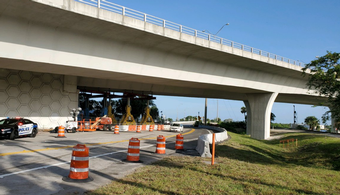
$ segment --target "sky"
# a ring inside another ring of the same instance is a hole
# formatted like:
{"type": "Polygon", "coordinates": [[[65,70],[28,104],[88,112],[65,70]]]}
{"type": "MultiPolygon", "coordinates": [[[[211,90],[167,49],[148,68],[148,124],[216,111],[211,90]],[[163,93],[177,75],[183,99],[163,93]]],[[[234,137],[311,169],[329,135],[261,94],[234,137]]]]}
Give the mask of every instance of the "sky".
{"type": "MultiPolygon", "coordinates": [[[[306,63],[316,59],[316,56],[321,56],[325,55],[327,51],[340,52],[340,10],[340,0],[264,0],[260,1],[248,0],[155,0],[109,0],[113,3],[188,27],[198,30],[207,30],[213,34],[217,33],[224,24],[229,23],[229,25],[224,27],[217,36],[256,48],[288,58],[306,63]]],[[[172,96],[157,96],[155,102],[160,111],[167,117],[175,119],[184,117],[188,115],[197,116],[199,111],[201,116],[204,114],[205,98],[174,97],[172,96]]],[[[302,123],[307,116],[314,116],[321,120],[321,115],[329,109],[327,108],[310,105],[279,103],[274,103],[272,111],[276,116],[275,122],[280,123],[293,123],[294,119],[293,114],[293,104],[297,113],[297,122],[302,123]]],[[[242,101],[237,101],[221,99],[208,99],[208,118],[212,119],[218,117],[223,120],[231,118],[234,122],[244,120],[244,116],[240,111],[244,105],[242,101]]]]}

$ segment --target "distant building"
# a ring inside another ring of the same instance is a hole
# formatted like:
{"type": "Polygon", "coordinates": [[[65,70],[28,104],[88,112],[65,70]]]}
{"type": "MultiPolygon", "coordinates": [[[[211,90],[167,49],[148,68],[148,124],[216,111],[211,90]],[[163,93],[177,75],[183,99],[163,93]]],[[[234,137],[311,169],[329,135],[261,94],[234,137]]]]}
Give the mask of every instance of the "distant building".
{"type": "Polygon", "coordinates": [[[226,119],[225,118],[224,123],[229,123],[233,121],[233,120],[229,118],[230,119],[226,119]]]}

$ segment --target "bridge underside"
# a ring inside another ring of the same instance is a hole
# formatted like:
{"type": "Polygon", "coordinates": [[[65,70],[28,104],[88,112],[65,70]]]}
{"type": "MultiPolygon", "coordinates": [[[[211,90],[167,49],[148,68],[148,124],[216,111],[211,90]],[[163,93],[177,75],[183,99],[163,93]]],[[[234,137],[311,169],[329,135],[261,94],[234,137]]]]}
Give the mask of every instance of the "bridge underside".
{"type": "Polygon", "coordinates": [[[251,114],[248,131],[255,139],[268,139],[269,115],[273,101],[291,103],[316,104],[320,101],[317,97],[308,95],[305,84],[307,79],[301,77],[301,68],[299,67],[235,48],[230,48],[195,37],[187,35],[117,14],[101,10],[70,0],[57,1],[41,0],[24,1],[20,0],[4,0],[0,5],[0,24],[1,28],[0,35],[0,99],[0,117],[20,115],[30,117],[37,117],[44,124],[59,124],[67,119],[69,110],[77,106],[78,93],[77,89],[82,87],[115,91],[131,91],[161,95],[228,99],[244,101],[251,114]]]}

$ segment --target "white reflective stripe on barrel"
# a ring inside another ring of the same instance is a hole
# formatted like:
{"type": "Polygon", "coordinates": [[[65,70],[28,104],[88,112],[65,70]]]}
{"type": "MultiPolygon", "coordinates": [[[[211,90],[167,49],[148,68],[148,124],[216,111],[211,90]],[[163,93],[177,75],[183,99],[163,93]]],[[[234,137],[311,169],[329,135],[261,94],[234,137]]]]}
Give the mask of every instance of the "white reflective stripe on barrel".
{"type": "Polygon", "coordinates": [[[157,142],[157,144],[166,144],[166,142],[157,142]]]}
{"type": "Polygon", "coordinates": [[[139,156],[139,153],[128,153],[128,156],[139,156]]]}
{"type": "Polygon", "coordinates": [[[128,146],[128,148],[131,148],[140,149],[140,146],[128,146]]]}
{"type": "Polygon", "coordinates": [[[183,144],[175,144],[175,146],[183,146],[183,144]]]}
{"type": "Polygon", "coordinates": [[[71,160],[82,161],[88,161],[89,159],[89,157],[80,157],[72,156],[71,160]]]}
{"type": "Polygon", "coordinates": [[[90,170],[87,168],[75,168],[71,167],[70,170],[70,171],[75,172],[87,172],[90,170]]]}
{"type": "Polygon", "coordinates": [[[85,149],[73,148],[73,151],[85,151],[85,149]]]}
{"type": "Polygon", "coordinates": [[[130,140],[130,142],[137,143],[141,141],[138,140],[130,140]]]}
{"type": "Polygon", "coordinates": [[[158,147],[155,149],[160,150],[165,150],[165,148],[158,148],[158,147]]]}

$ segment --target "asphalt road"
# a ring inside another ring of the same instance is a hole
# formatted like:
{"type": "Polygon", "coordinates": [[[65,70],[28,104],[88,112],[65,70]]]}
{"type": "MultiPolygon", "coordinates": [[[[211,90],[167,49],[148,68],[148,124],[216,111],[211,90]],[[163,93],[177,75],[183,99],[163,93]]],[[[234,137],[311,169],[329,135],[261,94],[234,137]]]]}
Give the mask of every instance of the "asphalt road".
{"type": "Polygon", "coordinates": [[[137,168],[151,163],[169,155],[198,155],[195,149],[199,135],[209,133],[204,129],[184,128],[184,152],[178,154],[174,148],[176,136],[179,133],[164,131],[155,131],[151,132],[145,131],[141,133],[129,132],[121,132],[117,135],[110,131],[83,132],[71,133],[67,133],[65,138],[56,138],[58,134],[46,132],[41,132],[34,138],[19,138],[13,141],[5,139],[0,140],[0,194],[33,194],[37,195],[54,194],[82,194],[88,190],[92,190],[109,183],[113,180],[119,179],[132,172],[137,168]],[[68,176],[70,168],[70,162],[72,154],[72,147],[79,143],[85,144],[89,149],[90,176],[94,180],[86,183],[70,182],[63,181],[62,178],[68,176]],[[141,147],[140,157],[141,163],[134,163],[126,161],[128,140],[133,137],[138,137],[141,141],[140,145],[141,147]],[[161,135],[166,136],[166,155],[155,154],[156,144],[156,136],[161,135]]]}

